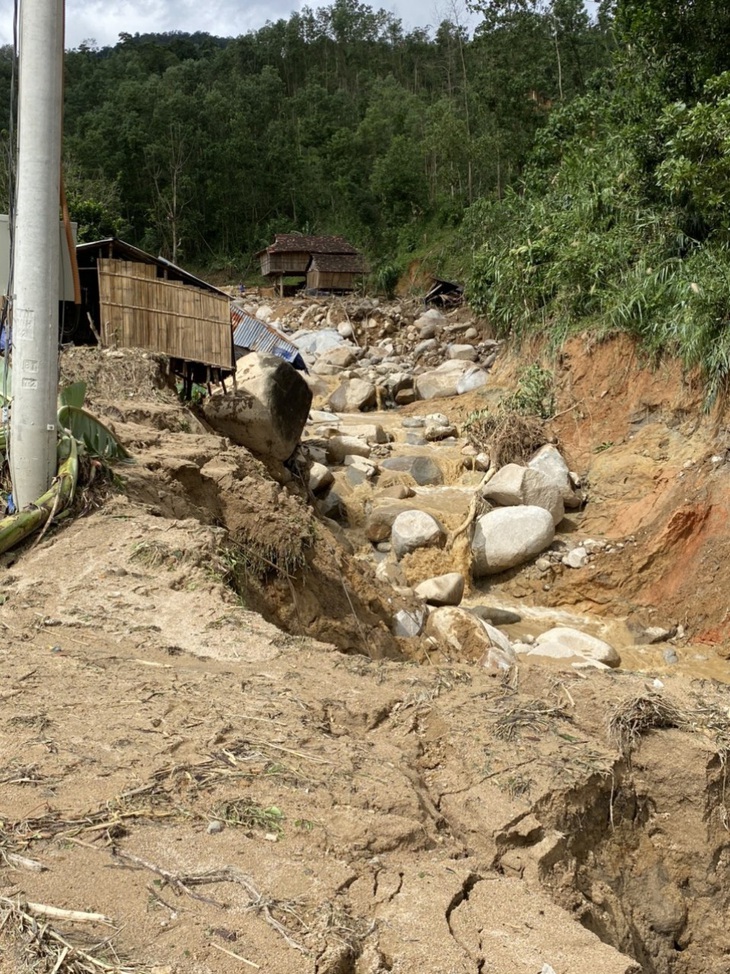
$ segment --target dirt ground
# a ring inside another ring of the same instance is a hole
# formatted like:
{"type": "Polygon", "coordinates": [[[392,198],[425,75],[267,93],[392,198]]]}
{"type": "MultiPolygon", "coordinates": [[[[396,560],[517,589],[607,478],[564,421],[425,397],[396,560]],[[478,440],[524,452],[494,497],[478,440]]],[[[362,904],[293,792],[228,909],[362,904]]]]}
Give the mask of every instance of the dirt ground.
{"type": "MultiPolygon", "coordinates": [[[[648,671],[575,672],[568,664],[524,660],[506,682],[460,660],[413,661],[388,628],[399,599],[324,523],[313,518],[295,482],[284,489],[245,451],[210,433],[160,381],[158,362],[141,355],[76,351],[63,363],[66,377],[88,380],[90,407],[113,423],[137,462],[85,495],[86,514],[48,533],[40,544],[3,560],[0,593],[0,973],[114,971],[135,974],[213,974],[257,970],[280,974],[455,974],[463,972],[502,974],[727,974],[730,937],[725,920],[730,898],[727,763],[730,746],[730,688],[723,683],[648,671]]],[[[617,372],[627,352],[614,342],[586,354],[578,345],[562,363],[559,435],[592,490],[579,530],[641,540],[619,564],[555,578],[549,593],[528,574],[505,583],[515,597],[607,613],[626,606],[639,618],[681,618],[722,647],[727,594],[725,462],[713,462],[723,425],[698,418],[695,392],[677,406],[681,375],[652,380],[639,368],[617,372]]],[[[494,381],[509,382],[509,362],[494,381]]],[[[449,411],[475,407],[466,397],[449,411]]]]}

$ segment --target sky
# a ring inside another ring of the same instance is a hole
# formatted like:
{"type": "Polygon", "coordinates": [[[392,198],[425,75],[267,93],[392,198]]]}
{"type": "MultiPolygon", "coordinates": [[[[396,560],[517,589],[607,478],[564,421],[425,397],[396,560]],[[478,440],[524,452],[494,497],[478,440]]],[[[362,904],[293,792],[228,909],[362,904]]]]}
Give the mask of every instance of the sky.
{"type": "MultiPolygon", "coordinates": [[[[223,37],[240,35],[259,28],[269,20],[286,19],[294,11],[305,5],[315,8],[329,5],[329,0],[254,0],[244,3],[239,0],[66,0],[66,48],[73,48],[93,39],[99,47],[114,45],[123,31],[133,34],[178,30],[190,33],[201,31],[223,37]]],[[[401,19],[406,29],[437,24],[448,17],[454,6],[461,11],[460,20],[467,25],[469,18],[462,0],[398,0],[397,5],[390,0],[363,0],[375,9],[384,9],[401,19]]],[[[13,0],[0,0],[0,44],[12,43],[13,0]]]]}

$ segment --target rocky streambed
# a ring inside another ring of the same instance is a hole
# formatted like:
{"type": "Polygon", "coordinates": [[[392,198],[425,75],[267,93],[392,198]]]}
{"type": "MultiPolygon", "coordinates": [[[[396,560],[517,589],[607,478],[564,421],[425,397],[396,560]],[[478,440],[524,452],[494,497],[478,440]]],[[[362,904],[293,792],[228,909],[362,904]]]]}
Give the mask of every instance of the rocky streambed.
{"type": "MultiPolygon", "coordinates": [[[[671,601],[638,607],[630,579],[642,551],[640,519],[622,533],[618,524],[596,526],[617,508],[594,473],[611,453],[618,456],[627,495],[641,479],[646,459],[641,448],[632,451],[631,438],[666,427],[668,441],[677,438],[677,416],[690,412],[683,405],[664,416],[673,391],[668,381],[661,408],[644,396],[646,414],[639,423],[630,415],[623,445],[608,440],[578,445],[568,426],[585,416],[585,400],[564,407],[567,380],[574,378],[557,359],[525,365],[463,310],[447,314],[406,303],[384,305],[368,300],[301,302],[272,306],[249,305],[247,310],[274,322],[300,349],[311,370],[307,378],[313,397],[296,462],[311,498],[326,523],[334,523],[356,559],[369,565],[399,595],[418,603],[395,611],[391,630],[398,638],[421,639],[422,647],[408,651],[508,668],[522,655],[569,660],[572,666],[617,666],[728,677],[728,666],[704,641],[694,642],[703,613],[681,614],[671,601]],[[586,577],[603,587],[601,597],[570,598],[569,591],[584,589],[586,577]],[[626,454],[638,461],[635,479],[627,468],[626,454]]],[[[685,435],[678,481],[698,462],[687,458],[692,438],[685,435]]],[[[617,427],[631,407],[632,394],[613,404],[617,427]]],[[[714,471],[720,474],[727,460],[724,453],[714,459],[714,471]]],[[[706,449],[705,440],[694,431],[696,452],[706,449]]],[[[594,396],[602,404],[609,391],[595,389],[594,396]]],[[[648,573],[644,565],[637,590],[648,573]]]]}

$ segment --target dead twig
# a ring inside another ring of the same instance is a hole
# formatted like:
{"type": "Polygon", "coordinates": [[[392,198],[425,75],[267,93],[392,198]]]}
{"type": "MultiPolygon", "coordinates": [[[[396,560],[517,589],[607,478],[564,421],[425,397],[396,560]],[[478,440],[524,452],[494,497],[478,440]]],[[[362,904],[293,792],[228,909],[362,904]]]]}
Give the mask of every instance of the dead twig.
{"type": "Polygon", "coordinates": [[[231,957],[236,959],[253,968],[259,970],[261,969],[259,965],[224,947],[213,942],[210,942],[209,946],[231,957]]]}

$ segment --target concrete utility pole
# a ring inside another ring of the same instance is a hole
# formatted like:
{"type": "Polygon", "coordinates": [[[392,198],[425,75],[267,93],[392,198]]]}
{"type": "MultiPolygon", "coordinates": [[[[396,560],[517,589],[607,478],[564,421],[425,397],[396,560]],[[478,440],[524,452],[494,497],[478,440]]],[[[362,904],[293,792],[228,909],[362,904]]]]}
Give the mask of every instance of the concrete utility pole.
{"type": "Polygon", "coordinates": [[[19,511],[36,500],[48,489],[56,472],[58,360],[59,209],[62,118],[63,24],[63,0],[20,0],[20,47],[18,120],[18,152],[14,249],[12,324],[13,397],[10,430],[10,463],[15,505],[19,511]]]}

